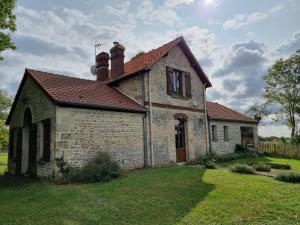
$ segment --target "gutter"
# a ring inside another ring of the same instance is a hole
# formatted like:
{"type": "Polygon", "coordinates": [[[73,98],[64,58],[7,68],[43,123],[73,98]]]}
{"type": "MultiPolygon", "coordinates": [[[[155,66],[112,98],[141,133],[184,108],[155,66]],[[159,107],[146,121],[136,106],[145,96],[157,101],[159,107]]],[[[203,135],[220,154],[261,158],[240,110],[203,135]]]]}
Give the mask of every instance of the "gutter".
{"type": "Polygon", "coordinates": [[[78,108],[91,109],[100,110],[98,109],[110,111],[129,112],[142,113],[146,113],[147,111],[147,109],[136,109],[124,108],[112,106],[103,105],[93,104],[80,103],[76,102],[72,102],[60,100],[59,100],[54,103],[58,105],[58,106],[65,107],[78,108]]]}
{"type": "MultiPolygon", "coordinates": [[[[148,159],[147,140],[148,133],[147,132],[147,113],[145,113],[143,119],[143,132],[144,150],[144,167],[147,167],[148,163],[148,159]]],[[[145,73],[141,73],[140,71],[140,73],[142,76],[141,82],[142,94],[142,104],[145,105],[145,73]]]]}
{"type": "Polygon", "coordinates": [[[206,142],[206,154],[209,153],[209,152],[211,148],[210,138],[210,134],[209,127],[210,127],[208,121],[207,109],[206,100],[206,83],[204,83],[203,94],[204,102],[204,106],[205,122],[205,126],[206,142]]]}

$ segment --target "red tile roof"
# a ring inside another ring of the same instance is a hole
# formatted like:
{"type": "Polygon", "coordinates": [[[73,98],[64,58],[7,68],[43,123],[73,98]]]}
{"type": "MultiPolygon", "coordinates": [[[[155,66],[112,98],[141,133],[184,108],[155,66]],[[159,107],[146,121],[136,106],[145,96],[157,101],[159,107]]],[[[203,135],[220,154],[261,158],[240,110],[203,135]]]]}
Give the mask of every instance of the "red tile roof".
{"type": "Polygon", "coordinates": [[[165,44],[158,48],[152,50],[135,58],[132,60],[124,64],[124,74],[117,78],[113,80],[108,81],[110,82],[114,82],[128,78],[132,75],[133,75],[141,71],[149,69],[150,67],[162,57],[171,49],[176,45],[180,45],[183,49],[188,58],[191,62],[191,64],[194,68],[203,82],[207,84],[207,87],[211,87],[211,83],[207,77],[204,73],[201,67],[188,46],[185,41],[183,37],[179,37],[165,44]]]}
{"type": "Polygon", "coordinates": [[[248,116],[246,116],[238,112],[228,108],[224,106],[214,102],[207,102],[207,113],[209,118],[215,120],[229,121],[248,122],[256,123],[258,122],[254,119],[248,116]]]}
{"type": "Polygon", "coordinates": [[[140,111],[146,110],[143,106],[134,101],[117,90],[109,86],[104,82],[77,78],[39,71],[30,69],[26,69],[25,73],[33,78],[46,93],[51,99],[58,103],[71,103],[84,105],[97,106],[104,106],[108,107],[140,111]]]}

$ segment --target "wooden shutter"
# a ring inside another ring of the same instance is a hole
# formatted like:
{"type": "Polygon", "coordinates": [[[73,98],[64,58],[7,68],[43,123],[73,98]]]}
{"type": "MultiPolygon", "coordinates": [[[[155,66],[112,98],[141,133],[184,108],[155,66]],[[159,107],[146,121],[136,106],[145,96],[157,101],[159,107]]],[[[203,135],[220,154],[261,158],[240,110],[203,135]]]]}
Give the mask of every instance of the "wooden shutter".
{"type": "Polygon", "coordinates": [[[9,160],[12,160],[14,157],[14,133],[15,135],[14,129],[11,129],[9,133],[9,152],[8,156],[9,160]]]}
{"type": "Polygon", "coordinates": [[[50,119],[46,119],[48,120],[43,121],[44,134],[44,138],[43,155],[43,159],[45,162],[49,162],[50,160],[50,119]]]}
{"type": "Polygon", "coordinates": [[[16,148],[17,147],[16,155],[15,159],[16,157],[16,174],[21,174],[21,168],[22,152],[22,131],[23,131],[22,127],[16,130],[17,132],[17,144],[16,148]]]}
{"type": "Polygon", "coordinates": [[[192,95],[191,90],[191,76],[189,72],[186,72],[185,75],[185,84],[186,96],[187,98],[191,98],[192,95]]]}
{"type": "Polygon", "coordinates": [[[167,89],[167,94],[170,95],[171,95],[171,94],[173,91],[173,86],[171,76],[171,72],[170,67],[167,66],[166,69],[166,73],[167,89]]]}

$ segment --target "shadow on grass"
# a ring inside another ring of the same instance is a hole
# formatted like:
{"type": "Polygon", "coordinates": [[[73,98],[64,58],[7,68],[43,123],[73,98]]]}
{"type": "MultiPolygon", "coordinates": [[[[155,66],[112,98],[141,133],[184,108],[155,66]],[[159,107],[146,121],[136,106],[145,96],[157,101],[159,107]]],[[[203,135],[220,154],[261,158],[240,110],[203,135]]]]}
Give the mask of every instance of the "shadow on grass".
{"type": "Polygon", "coordinates": [[[215,185],[206,183],[203,179],[207,169],[203,169],[188,167],[175,167],[145,169],[131,172],[126,176],[107,183],[99,184],[53,185],[49,183],[33,179],[18,177],[0,176],[0,192],[7,193],[0,198],[4,206],[0,209],[4,214],[3,218],[0,218],[0,224],[19,224],[11,221],[12,212],[19,212],[14,217],[14,221],[18,220],[24,224],[30,222],[32,224],[62,224],[72,221],[76,224],[168,224],[173,224],[179,221],[203,200],[207,194],[215,188],[215,185]],[[22,204],[26,201],[26,205],[22,204]]]}

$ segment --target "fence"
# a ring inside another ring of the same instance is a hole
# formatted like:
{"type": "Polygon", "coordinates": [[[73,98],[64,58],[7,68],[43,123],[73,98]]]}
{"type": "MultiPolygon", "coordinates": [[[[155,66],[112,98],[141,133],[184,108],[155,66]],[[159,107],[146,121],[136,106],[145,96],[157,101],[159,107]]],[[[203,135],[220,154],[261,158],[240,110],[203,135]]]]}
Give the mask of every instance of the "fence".
{"type": "Polygon", "coordinates": [[[298,144],[299,145],[288,143],[280,142],[276,143],[272,142],[260,142],[259,145],[257,152],[263,154],[268,154],[270,155],[279,156],[291,158],[295,158],[300,159],[300,145],[298,144]]]}

